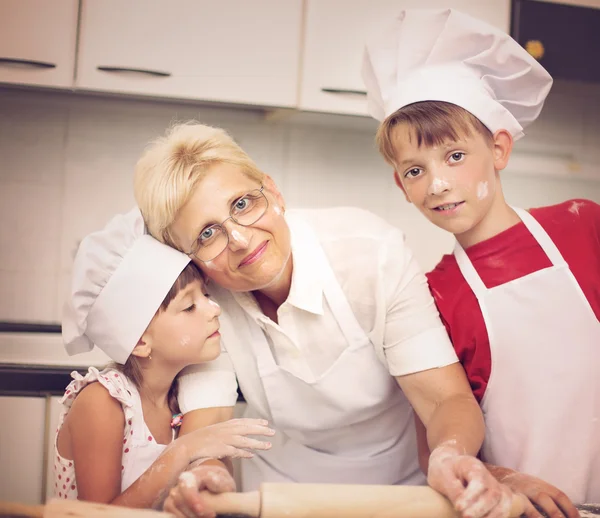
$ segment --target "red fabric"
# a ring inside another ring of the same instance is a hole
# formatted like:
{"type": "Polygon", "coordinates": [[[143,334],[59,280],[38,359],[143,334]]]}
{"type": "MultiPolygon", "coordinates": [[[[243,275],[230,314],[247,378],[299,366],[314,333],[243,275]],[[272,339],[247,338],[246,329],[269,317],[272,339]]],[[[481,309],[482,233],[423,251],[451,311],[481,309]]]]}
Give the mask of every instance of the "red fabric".
{"type": "MultiPolygon", "coordinates": [[[[475,296],[463,277],[453,255],[445,255],[435,269],[427,275],[431,291],[459,358],[465,369],[473,391],[479,402],[483,398],[492,368],[489,341],[482,314],[475,296]]],[[[572,200],[556,205],[529,210],[550,236],[562,254],[586,296],[596,316],[600,322],[600,205],[587,200],[572,200]]],[[[550,262],[540,247],[523,224],[519,223],[503,232],[466,250],[467,254],[485,285],[489,288],[505,283],[549,266],[550,262]]]]}

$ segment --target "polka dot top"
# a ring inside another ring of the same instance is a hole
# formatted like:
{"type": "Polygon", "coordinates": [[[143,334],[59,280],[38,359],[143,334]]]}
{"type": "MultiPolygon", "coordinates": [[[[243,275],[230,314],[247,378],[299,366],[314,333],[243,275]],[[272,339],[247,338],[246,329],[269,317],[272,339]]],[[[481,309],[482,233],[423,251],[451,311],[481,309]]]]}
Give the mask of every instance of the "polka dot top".
{"type": "Polygon", "coordinates": [[[147,470],[164,450],[167,446],[158,444],[150,432],[144,420],[140,396],[133,383],[129,381],[127,377],[118,371],[108,368],[102,371],[94,367],[90,367],[85,377],[75,371],[71,375],[73,380],[68,386],[60,402],[63,406],[60,416],[54,443],[54,491],[55,497],[67,499],[78,499],[74,461],[64,458],[58,453],[57,442],[58,433],[77,395],[84,387],[93,382],[99,382],[106,388],[111,396],[120,402],[125,416],[125,424],[123,442],[121,492],[125,491],[139,476],[147,470]]]}

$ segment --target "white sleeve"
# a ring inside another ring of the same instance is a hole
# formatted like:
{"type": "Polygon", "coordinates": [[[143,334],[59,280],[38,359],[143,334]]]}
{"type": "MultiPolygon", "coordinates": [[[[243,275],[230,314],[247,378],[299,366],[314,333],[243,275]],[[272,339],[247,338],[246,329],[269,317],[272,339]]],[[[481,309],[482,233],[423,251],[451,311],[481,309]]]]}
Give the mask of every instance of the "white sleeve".
{"type": "Polygon", "coordinates": [[[385,318],[383,342],[384,354],[390,373],[395,376],[400,376],[457,363],[457,357],[429,290],[427,281],[405,240],[403,233],[394,228],[388,235],[385,248],[381,257],[381,263],[378,294],[378,313],[377,318],[385,318]],[[384,310],[385,315],[378,315],[384,310]]]}
{"type": "Polygon", "coordinates": [[[178,401],[182,414],[198,409],[218,407],[233,407],[237,400],[237,381],[233,366],[228,353],[222,349],[220,356],[212,361],[190,366],[184,369],[179,376],[179,388],[178,401]]]}

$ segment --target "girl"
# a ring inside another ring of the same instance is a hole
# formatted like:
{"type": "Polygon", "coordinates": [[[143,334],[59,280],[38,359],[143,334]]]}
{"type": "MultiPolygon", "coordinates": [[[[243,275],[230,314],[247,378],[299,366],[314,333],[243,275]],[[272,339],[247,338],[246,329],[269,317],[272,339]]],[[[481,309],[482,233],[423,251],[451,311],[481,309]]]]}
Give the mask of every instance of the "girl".
{"type": "MultiPolygon", "coordinates": [[[[177,438],[177,428],[181,422],[177,401],[177,375],[185,366],[214,359],[220,355],[219,306],[207,297],[200,273],[188,258],[144,234],[144,226],[139,210],[135,209],[128,214],[114,218],[104,230],[91,234],[82,241],[75,259],[72,286],[63,321],[63,337],[70,354],[87,350],[96,345],[116,362],[100,372],[92,366],[84,377],[75,372],[62,400],[63,407],[56,436],[54,464],[56,496],[136,507],[159,507],[168,490],[189,464],[227,457],[251,457],[250,449],[268,449],[271,444],[246,437],[250,434],[273,435],[265,420],[253,419],[230,420],[177,438]]],[[[225,468],[213,466],[213,477],[227,478],[232,491],[236,488],[225,468]]]]}

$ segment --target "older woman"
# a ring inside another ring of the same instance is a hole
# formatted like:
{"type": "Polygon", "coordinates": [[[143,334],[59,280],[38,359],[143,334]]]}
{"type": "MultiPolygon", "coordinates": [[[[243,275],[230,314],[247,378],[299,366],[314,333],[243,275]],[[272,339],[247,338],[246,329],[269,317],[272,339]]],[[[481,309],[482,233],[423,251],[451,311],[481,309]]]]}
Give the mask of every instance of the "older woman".
{"type": "MultiPolygon", "coordinates": [[[[271,449],[242,464],[242,489],[253,490],[263,481],[387,484],[418,484],[424,481],[418,465],[411,405],[425,425],[431,452],[427,482],[448,497],[464,516],[504,516],[512,495],[495,481],[476,458],[484,433],[482,416],[437,313],[424,278],[401,232],[367,211],[351,208],[286,211],[284,199],[274,183],[223,130],[196,124],[178,125],[148,148],[135,169],[135,195],[150,233],[157,239],[187,253],[210,279],[209,289],[223,309],[221,329],[224,352],[217,361],[191,369],[180,379],[180,405],[185,414],[183,432],[232,417],[238,382],[248,404],[248,415],[267,418],[278,431],[271,449]]],[[[201,508],[194,491],[174,491],[168,505],[190,513],[193,507],[201,508]]],[[[209,470],[197,472],[197,485],[219,491],[209,470]]]]}

